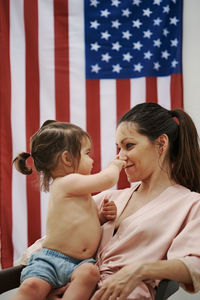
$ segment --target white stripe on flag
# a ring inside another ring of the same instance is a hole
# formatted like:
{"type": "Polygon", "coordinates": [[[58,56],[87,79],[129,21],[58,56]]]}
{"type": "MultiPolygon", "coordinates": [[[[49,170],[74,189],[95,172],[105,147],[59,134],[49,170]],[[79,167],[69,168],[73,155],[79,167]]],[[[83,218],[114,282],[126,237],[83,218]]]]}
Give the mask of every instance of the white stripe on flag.
{"type": "MultiPolygon", "coordinates": [[[[40,0],[38,3],[38,21],[39,29],[38,27],[39,41],[39,61],[40,83],[40,126],[48,119],[56,119],[55,106],[55,80],[54,71],[55,67],[54,56],[54,19],[53,0],[48,1],[44,0],[40,0]]],[[[48,202],[49,193],[41,192],[40,202],[41,208],[41,234],[44,235],[46,231],[46,217],[48,202]]]]}
{"type": "Polygon", "coordinates": [[[170,88],[171,76],[166,76],[162,77],[158,77],[157,80],[158,99],[158,103],[167,109],[171,109],[171,103],[170,88]]]}
{"type": "MultiPolygon", "coordinates": [[[[25,110],[25,50],[24,27],[24,18],[23,1],[10,0],[10,51],[11,73],[11,105],[12,132],[13,156],[14,157],[20,152],[26,149],[26,141],[25,130],[26,126],[25,119],[26,121],[25,110]]],[[[27,213],[26,190],[26,178],[24,175],[20,174],[13,168],[12,193],[12,202],[13,230],[12,234],[14,249],[14,261],[22,253],[27,246],[27,213]]]]}
{"type": "Polygon", "coordinates": [[[38,18],[39,30],[38,28],[39,34],[39,61],[40,83],[40,125],[48,119],[55,119],[55,88],[54,65],[54,25],[53,4],[53,0],[45,1],[47,0],[39,0],[38,3],[38,18]]]}
{"type": "Polygon", "coordinates": [[[131,99],[130,104],[131,102],[131,107],[142,102],[145,102],[146,95],[145,92],[146,86],[146,82],[144,77],[140,77],[142,78],[131,79],[130,82],[131,80],[131,99]]]}
{"type": "Polygon", "coordinates": [[[85,63],[84,40],[84,1],[74,0],[68,0],[68,8],[69,10],[68,15],[70,16],[68,20],[69,24],[69,64],[70,84],[70,121],[75,124],[86,130],[86,106],[85,83],[85,63]]]}
{"type": "Polygon", "coordinates": [[[109,162],[116,154],[115,138],[116,124],[116,81],[114,80],[100,80],[100,114],[101,136],[101,168],[103,169],[107,166],[109,162]]]}

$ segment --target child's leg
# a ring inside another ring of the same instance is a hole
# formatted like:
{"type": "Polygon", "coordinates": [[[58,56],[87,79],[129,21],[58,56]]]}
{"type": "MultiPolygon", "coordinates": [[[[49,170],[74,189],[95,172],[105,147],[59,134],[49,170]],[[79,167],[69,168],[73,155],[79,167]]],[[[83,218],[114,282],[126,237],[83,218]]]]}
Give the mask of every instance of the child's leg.
{"type": "Polygon", "coordinates": [[[88,300],[94,291],[100,277],[98,268],[94,265],[91,263],[84,263],[75,269],[72,275],[70,284],[63,296],[63,299],[68,300],[68,299],[73,300],[88,300]]]}
{"type": "Polygon", "coordinates": [[[50,291],[52,287],[51,286],[48,282],[40,278],[32,277],[31,277],[24,280],[18,289],[16,293],[11,299],[16,300],[44,300],[46,296],[50,291]]]}

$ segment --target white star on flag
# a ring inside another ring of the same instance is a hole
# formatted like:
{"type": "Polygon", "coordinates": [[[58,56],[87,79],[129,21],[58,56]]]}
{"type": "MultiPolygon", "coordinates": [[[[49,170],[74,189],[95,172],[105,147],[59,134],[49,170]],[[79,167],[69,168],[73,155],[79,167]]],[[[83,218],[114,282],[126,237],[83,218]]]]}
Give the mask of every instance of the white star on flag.
{"type": "Polygon", "coordinates": [[[130,62],[130,61],[132,57],[130,54],[131,53],[125,53],[127,54],[123,54],[123,60],[130,62]]]}
{"type": "Polygon", "coordinates": [[[170,57],[170,52],[169,54],[167,50],[163,51],[162,52],[162,58],[168,59],[169,55],[170,57]]]}
{"type": "Polygon", "coordinates": [[[92,72],[98,73],[101,68],[98,66],[98,64],[94,65],[92,67],[92,72]]]}
{"type": "Polygon", "coordinates": [[[120,73],[121,68],[122,69],[119,64],[115,64],[117,65],[113,65],[113,72],[120,73]]]}
{"type": "Polygon", "coordinates": [[[93,21],[90,22],[91,26],[89,27],[96,29],[97,29],[100,24],[100,23],[97,22],[97,20],[93,21]]]}
{"type": "Polygon", "coordinates": [[[120,20],[114,20],[116,21],[112,21],[112,27],[118,29],[121,24],[119,21],[120,20]]]}
{"type": "Polygon", "coordinates": [[[91,45],[91,50],[98,51],[101,46],[96,42],[92,44],[91,45]]]}
{"type": "Polygon", "coordinates": [[[110,14],[111,13],[107,10],[109,9],[106,9],[101,11],[101,16],[107,18],[110,14]]]}
{"type": "Polygon", "coordinates": [[[140,72],[141,72],[141,71],[143,67],[140,63],[134,65],[134,70],[140,72]]]}
{"type": "Polygon", "coordinates": [[[143,45],[139,42],[141,41],[137,41],[136,43],[133,43],[134,47],[134,49],[140,50],[143,45]]]}
{"type": "Polygon", "coordinates": [[[110,62],[108,61],[111,59],[111,55],[110,57],[109,53],[104,53],[106,54],[102,54],[102,61],[110,62]]]}
{"type": "Polygon", "coordinates": [[[159,70],[160,66],[159,62],[155,62],[154,65],[154,69],[159,70]]]}
{"type": "Polygon", "coordinates": [[[109,31],[106,31],[101,33],[101,38],[107,40],[108,40],[111,35],[107,32],[109,31]]]}
{"type": "Polygon", "coordinates": [[[118,43],[120,42],[117,42],[112,44],[112,49],[118,51],[119,51],[119,50],[122,46],[118,43]]]}

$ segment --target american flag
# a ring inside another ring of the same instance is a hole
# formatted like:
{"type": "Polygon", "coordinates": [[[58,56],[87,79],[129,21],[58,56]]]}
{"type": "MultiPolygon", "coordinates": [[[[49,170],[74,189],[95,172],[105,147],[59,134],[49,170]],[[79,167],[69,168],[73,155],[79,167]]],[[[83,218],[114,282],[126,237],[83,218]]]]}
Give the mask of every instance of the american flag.
{"type": "MultiPolygon", "coordinates": [[[[84,0],[2,0],[0,4],[0,42],[1,46],[0,61],[1,68],[0,77],[1,113],[0,175],[1,266],[5,268],[13,265],[13,263],[28,246],[45,233],[45,222],[48,194],[39,191],[38,179],[35,175],[23,176],[12,167],[12,159],[21,151],[29,151],[29,141],[31,136],[46,119],[54,119],[75,123],[89,132],[93,141],[95,165],[93,171],[96,172],[105,167],[116,153],[115,132],[117,121],[129,108],[138,103],[146,101],[157,102],[167,108],[183,107],[182,68],[182,0],[84,0]]],[[[117,187],[122,188],[128,186],[123,173],[117,187]]]]}

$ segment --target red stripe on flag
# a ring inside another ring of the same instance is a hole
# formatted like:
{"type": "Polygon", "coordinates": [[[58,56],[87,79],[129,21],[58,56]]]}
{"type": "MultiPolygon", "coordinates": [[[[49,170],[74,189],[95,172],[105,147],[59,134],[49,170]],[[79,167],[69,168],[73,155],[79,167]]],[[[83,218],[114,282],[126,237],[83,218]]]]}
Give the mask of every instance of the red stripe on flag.
{"type": "MultiPolygon", "coordinates": [[[[117,104],[117,124],[121,118],[130,108],[130,80],[128,79],[118,79],[120,80],[116,80],[116,98],[117,104]]],[[[120,177],[118,183],[118,188],[120,189],[131,186],[129,185],[131,184],[127,181],[127,177],[124,170],[122,170],[120,174],[120,177]]]]}
{"type": "Polygon", "coordinates": [[[121,118],[130,108],[130,80],[128,79],[117,79],[116,82],[117,104],[117,124],[121,118]]]}
{"type": "MultiPolygon", "coordinates": [[[[26,52],[26,131],[27,151],[30,152],[30,138],[38,129],[40,125],[39,108],[39,70],[38,47],[38,8],[37,1],[33,0],[24,1],[24,12],[25,30],[26,52]]],[[[28,245],[30,245],[37,239],[41,236],[40,205],[40,195],[38,177],[35,172],[27,177],[27,203],[28,225],[28,245]]]]}
{"type": "Polygon", "coordinates": [[[171,109],[179,108],[183,108],[183,79],[182,74],[172,74],[171,77],[170,91],[171,95],[171,109]]]}
{"type": "Polygon", "coordinates": [[[9,36],[9,27],[10,23],[9,10],[9,1],[0,1],[0,42],[1,48],[0,63],[1,67],[0,78],[1,85],[0,86],[0,99],[1,97],[0,106],[1,104],[0,116],[1,120],[0,135],[1,142],[0,143],[0,164],[1,168],[0,177],[0,214],[1,236],[1,264],[3,268],[11,267],[13,264],[13,255],[12,232],[12,140],[11,117],[11,82],[9,50],[10,49],[9,36]]]}
{"type": "Polygon", "coordinates": [[[69,121],[70,118],[69,113],[69,45],[68,22],[68,1],[64,0],[55,0],[54,3],[54,24],[55,46],[55,91],[56,113],[56,120],[63,121],[69,121]]]}
{"type": "Polygon", "coordinates": [[[146,77],[146,102],[153,102],[157,103],[158,99],[157,90],[157,78],[155,77],[146,77]]]}
{"type": "Polygon", "coordinates": [[[100,128],[100,84],[99,80],[86,80],[86,125],[87,131],[90,135],[92,139],[94,156],[94,167],[91,173],[95,173],[100,171],[101,167],[101,150],[100,133],[101,129],[100,128]]]}

